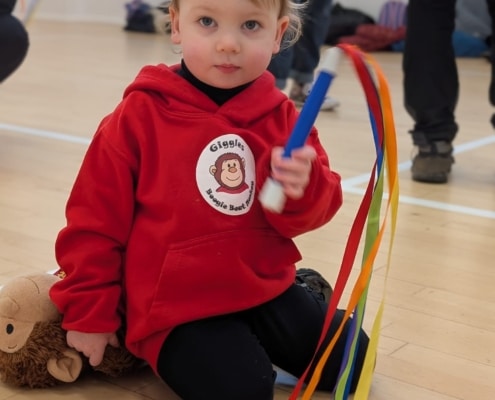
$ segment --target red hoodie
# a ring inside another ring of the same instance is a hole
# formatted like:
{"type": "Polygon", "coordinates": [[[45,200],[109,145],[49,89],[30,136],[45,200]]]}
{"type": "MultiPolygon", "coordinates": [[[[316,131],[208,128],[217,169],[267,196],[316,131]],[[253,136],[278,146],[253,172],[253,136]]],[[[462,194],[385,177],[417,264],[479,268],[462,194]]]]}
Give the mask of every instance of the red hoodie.
{"type": "Polygon", "coordinates": [[[62,314],[64,329],[88,332],[114,332],[121,326],[121,306],[125,313],[126,343],[129,350],[155,368],[157,356],[168,333],[176,326],[190,321],[254,307],[279,295],[294,282],[295,264],[301,257],[291,238],[321,226],[332,218],[342,203],[340,177],[329,168],[328,159],[314,129],[307,143],[315,147],[318,157],[313,163],[310,183],[302,200],[287,200],[283,213],[277,214],[264,210],[258,200],[258,193],[270,173],[270,157],[273,146],[284,146],[298,115],[292,103],[275,87],[273,77],[266,72],[246,89],[220,106],[176,73],[177,66],[170,68],[160,65],[144,67],[135,80],[126,90],[122,101],[112,113],[103,119],[90,145],[72,190],[66,209],[67,225],[59,234],[56,244],[57,261],[67,276],[52,288],[50,296],[62,314]]]}

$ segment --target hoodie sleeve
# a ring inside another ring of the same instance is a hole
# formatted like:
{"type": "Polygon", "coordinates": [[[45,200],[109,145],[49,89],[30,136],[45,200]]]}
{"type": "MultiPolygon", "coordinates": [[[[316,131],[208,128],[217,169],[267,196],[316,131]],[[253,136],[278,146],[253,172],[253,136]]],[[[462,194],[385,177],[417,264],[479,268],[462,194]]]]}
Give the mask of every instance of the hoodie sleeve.
{"type": "Polygon", "coordinates": [[[63,327],[67,330],[76,330],[86,332],[115,332],[121,323],[118,310],[122,295],[122,269],[124,250],[132,223],[135,173],[132,160],[116,148],[106,137],[106,132],[122,128],[117,115],[113,115],[102,122],[86,154],[75,182],[66,207],[67,226],[59,233],[56,243],[56,258],[66,277],[52,287],[50,294],[53,301],[63,315],[63,327]]]}
{"type": "Polygon", "coordinates": [[[312,164],[312,169],[309,183],[302,198],[297,200],[287,199],[282,213],[275,213],[265,210],[265,214],[267,219],[276,230],[285,237],[291,238],[318,228],[329,222],[342,205],[343,198],[340,175],[331,170],[328,157],[318,138],[316,129],[314,127],[306,144],[313,146],[317,153],[317,157],[312,164]]]}

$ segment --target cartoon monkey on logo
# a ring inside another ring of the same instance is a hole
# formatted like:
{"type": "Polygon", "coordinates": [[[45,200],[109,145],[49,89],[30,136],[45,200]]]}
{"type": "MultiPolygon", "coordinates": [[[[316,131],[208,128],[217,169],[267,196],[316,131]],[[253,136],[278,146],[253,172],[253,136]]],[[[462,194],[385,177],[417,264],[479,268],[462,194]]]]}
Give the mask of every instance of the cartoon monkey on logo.
{"type": "Polygon", "coordinates": [[[209,169],[210,174],[212,175],[220,186],[215,191],[233,194],[238,194],[248,189],[249,187],[245,181],[245,160],[235,153],[225,153],[217,158],[214,165],[211,165],[209,169]]]}

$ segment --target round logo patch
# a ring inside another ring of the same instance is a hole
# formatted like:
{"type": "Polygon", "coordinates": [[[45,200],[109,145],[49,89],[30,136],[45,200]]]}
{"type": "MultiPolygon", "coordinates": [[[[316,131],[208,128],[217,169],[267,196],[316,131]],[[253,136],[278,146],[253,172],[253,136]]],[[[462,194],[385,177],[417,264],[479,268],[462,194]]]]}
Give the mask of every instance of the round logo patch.
{"type": "Polygon", "coordinates": [[[201,154],[196,167],[196,178],[198,187],[205,201],[212,207],[220,212],[230,215],[241,215],[247,213],[252,206],[255,184],[255,161],[251,150],[240,136],[233,134],[227,134],[217,138],[208,144],[201,154]]]}

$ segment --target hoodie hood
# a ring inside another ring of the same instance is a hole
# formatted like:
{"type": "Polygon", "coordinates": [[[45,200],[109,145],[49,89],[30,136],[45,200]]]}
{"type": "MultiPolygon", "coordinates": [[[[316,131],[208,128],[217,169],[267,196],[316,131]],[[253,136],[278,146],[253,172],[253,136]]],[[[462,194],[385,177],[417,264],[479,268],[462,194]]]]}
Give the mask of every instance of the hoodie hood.
{"type": "Polygon", "coordinates": [[[153,66],[144,66],[135,79],[127,88],[124,93],[124,98],[137,91],[146,92],[150,95],[159,97],[165,107],[187,115],[221,113],[234,124],[240,127],[246,126],[255,119],[261,118],[289,100],[275,85],[274,77],[267,71],[244,90],[223,104],[219,106],[204,93],[192,85],[188,85],[185,91],[184,86],[184,78],[177,73],[180,65],[167,66],[163,64],[153,66]],[[257,101],[260,93],[264,93],[263,101],[257,101]],[[249,107],[249,112],[246,112],[245,107],[249,107]]]}

